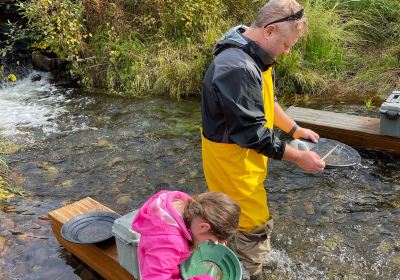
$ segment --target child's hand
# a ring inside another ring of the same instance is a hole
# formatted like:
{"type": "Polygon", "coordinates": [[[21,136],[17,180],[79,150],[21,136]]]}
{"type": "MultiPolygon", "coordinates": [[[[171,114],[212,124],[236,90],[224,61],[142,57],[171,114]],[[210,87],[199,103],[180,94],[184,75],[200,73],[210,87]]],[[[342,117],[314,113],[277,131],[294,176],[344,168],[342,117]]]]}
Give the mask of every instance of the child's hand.
{"type": "Polygon", "coordinates": [[[227,245],[227,241],[222,240],[224,241],[219,240],[221,241],[216,240],[215,242],[214,240],[214,244],[221,244],[225,246],[227,245]]]}

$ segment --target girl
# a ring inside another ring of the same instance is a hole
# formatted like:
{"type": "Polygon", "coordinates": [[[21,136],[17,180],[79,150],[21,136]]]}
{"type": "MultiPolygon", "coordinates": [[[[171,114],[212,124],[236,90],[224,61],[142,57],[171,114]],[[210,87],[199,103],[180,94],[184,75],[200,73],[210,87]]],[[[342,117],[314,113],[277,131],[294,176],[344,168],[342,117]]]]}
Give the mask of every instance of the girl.
{"type": "MultiPolygon", "coordinates": [[[[132,229],[141,234],[138,253],[140,272],[143,280],[176,280],[181,279],[179,265],[190,256],[190,251],[200,242],[210,240],[214,242],[226,242],[235,234],[240,214],[240,207],[225,194],[217,192],[209,192],[200,194],[192,198],[183,192],[175,191],[161,191],[149,199],[139,210],[132,224],[132,229]]],[[[192,280],[211,279],[214,278],[204,275],[191,278],[192,280]]]]}

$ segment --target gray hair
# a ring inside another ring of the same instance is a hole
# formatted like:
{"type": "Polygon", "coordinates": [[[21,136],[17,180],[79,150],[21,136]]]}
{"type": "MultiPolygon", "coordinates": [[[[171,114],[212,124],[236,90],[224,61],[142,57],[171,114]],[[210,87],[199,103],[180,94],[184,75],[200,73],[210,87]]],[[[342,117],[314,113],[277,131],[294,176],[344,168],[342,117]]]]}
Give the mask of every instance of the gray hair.
{"type": "MultiPolygon", "coordinates": [[[[251,27],[258,28],[262,28],[272,22],[281,18],[283,18],[293,14],[297,12],[303,8],[296,0],[269,0],[258,12],[254,21],[251,25],[251,27]]],[[[293,29],[297,31],[300,36],[307,34],[307,20],[304,15],[303,18],[299,20],[283,22],[286,24],[291,24],[293,29]]]]}

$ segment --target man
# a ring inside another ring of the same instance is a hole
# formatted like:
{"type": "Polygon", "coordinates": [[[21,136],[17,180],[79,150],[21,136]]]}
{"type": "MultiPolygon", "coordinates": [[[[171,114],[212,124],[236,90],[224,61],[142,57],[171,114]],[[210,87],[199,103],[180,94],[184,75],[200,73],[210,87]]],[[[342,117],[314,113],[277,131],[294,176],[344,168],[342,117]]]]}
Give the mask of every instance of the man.
{"type": "Polygon", "coordinates": [[[302,7],[294,0],[270,0],[259,12],[251,27],[240,26],[230,29],[216,45],[213,51],[216,56],[207,71],[203,82],[202,105],[202,152],[205,177],[210,190],[224,192],[237,201],[242,211],[239,223],[239,232],[232,245],[247,271],[254,276],[260,275],[263,263],[270,248],[269,239],[273,227],[267,204],[267,196],[264,184],[266,178],[268,158],[291,161],[308,172],[322,172],[326,164],[316,153],[309,151],[299,151],[287,145],[275,136],[273,129],[274,125],[296,138],[305,138],[317,142],[319,136],[311,130],[299,127],[282,109],[274,98],[272,75],[272,68],[278,56],[288,54],[292,47],[307,30],[307,22],[304,16],[302,7]]]}

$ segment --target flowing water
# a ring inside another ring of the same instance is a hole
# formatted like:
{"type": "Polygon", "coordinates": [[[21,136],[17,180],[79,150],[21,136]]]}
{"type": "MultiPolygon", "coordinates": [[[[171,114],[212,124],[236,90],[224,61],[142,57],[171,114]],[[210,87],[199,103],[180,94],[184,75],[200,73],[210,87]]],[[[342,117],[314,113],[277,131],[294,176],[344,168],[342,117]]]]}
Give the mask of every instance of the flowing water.
{"type": "MultiPolygon", "coordinates": [[[[77,90],[52,84],[46,73],[33,72],[15,84],[0,87],[0,135],[19,146],[18,151],[6,156],[14,181],[30,193],[25,197],[16,197],[0,203],[0,279],[102,279],[98,275],[64,250],[52,234],[47,217],[48,212],[88,196],[122,214],[137,208],[154,193],[163,189],[179,190],[194,194],[206,190],[201,164],[199,129],[200,113],[198,99],[185,99],[178,103],[165,98],[153,98],[134,100],[81,93],[77,90]],[[38,75],[42,76],[38,82],[31,79],[38,75]]],[[[361,151],[362,163],[354,168],[325,170],[322,174],[306,174],[288,162],[270,160],[269,175],[266,183],[270,209],[274,217],[273,249],[264,268],[270,279],[400,279],[400,157],[371,151],[361,151]]],[[[362,106],[339,104],[341,108],[362,110],[362,106]]]]}

